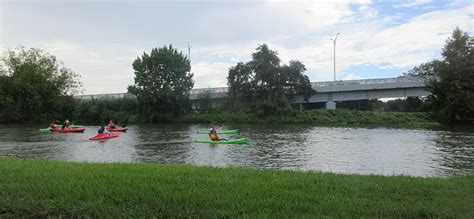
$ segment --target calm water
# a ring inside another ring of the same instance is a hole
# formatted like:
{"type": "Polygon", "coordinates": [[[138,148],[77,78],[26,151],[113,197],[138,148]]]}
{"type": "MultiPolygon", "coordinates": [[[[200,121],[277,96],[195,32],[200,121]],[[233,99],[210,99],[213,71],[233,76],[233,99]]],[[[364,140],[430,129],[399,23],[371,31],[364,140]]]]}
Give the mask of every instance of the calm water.
{"type": "MultiPolygon", "coordinates": [[[[0,156],[42,159],[97,162],[129,162],[170,163],[215,166],[230,166],[339,172],[346,173],[378,174],[389,175],[440,176],[466,174],[474,174],[474,130],[470,129],[443,131],[436,131],[420,129],[362,128],[319,127],[300,125],[238,125],[219,127],[223,129],[238,129],[242,133],[234,137],[247,137],[251,139],[249,145],[228,145],[224,144],[214,145],[193,143],[193,139],[206,138],[207,135],[194,134],[196,130],[205,129],[204,125],[152,125],[130,126],[128,131],[117,138],[104,141],[91,141],[87,139],[95,134],[97,127],[86,127],[85,134],[69,133],[41,133],[38,126],[18,126],[6,125],[0,126],[0,156]]],[[[220,137],[231,137],[225,134],[220,137]]]]}

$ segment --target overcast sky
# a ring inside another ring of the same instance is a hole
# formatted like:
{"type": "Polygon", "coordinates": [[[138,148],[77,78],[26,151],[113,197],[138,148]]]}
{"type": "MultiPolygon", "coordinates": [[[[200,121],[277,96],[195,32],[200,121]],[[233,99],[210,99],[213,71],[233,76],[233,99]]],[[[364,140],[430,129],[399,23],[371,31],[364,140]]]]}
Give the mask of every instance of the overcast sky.
{"type": "Polygon", "coordinates": [[[337,70],[337,79],[357,79],[395,77],[416,65],[440,57],[441,48],[456,26],[473,34],[474,30],[474,1],[427,0],[377,1],[365,0],[329,1],[254,1],[246,0],[208,1],[136,1],[48,0],[14,1],[0,0],[0,44],[2,51],[20,46],[38,47],[57,56],[65,65],[81,75],[86,94],[125,92],[128,85],[132,84],[134,75],[132,67],[133,60],[145,51],[149,52],[152,48],[170,44],[187,54],[187,40],[191,45],[192,70],[194,74],[195,88],[225,86],[229,68],[239,62],[247,62],[259,44],[267,43],[272,50],[277,50],[284,64],[293,58],[304,63],[311,81],[327,81],[333,79],[333,45],[330,39],[339,31],[336,48],[337,70]]]}

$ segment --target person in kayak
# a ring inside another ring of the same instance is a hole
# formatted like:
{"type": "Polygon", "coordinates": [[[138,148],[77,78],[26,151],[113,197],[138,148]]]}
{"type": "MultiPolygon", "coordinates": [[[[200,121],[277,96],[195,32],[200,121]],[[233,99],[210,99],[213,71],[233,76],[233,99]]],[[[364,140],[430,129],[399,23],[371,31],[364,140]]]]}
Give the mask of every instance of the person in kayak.
{"type": "Polygon", "coordinates": [[[51,122],[49,127],[51,128],[49,129],[56,129],[56,122],[53,118],[52,122],[51,122]]]}
{"type": "Polygon", "coordinates": [[[218,137],[217,132],[213,124],[211,123],[209,126],[208,131],[209,129],[209,136],[212,141],[215,141],[226,140],[228,139],[223,139],[218,137]]]}
{"type": "Polygon", "coordinates": [[[70,123],[68,119],[66,119],[62,125],[61,129],[69,128],[70,124],[70,123]]]}
{"type": "Polygon", "coordinates": [[[211,130],[209,134],[210,139],[213,141],[219,141],[219,138],[216,132],[216,130],[211,130]]]}
{"type": "Polygon", "coordinates": [[[98,130],[98,134],[110,134],[110,133],[107,128],[106,128],[103,126],[101,126],[98,130]]]}
{"type": "Polygon", "coordinates": [[[213,125],[212,122],[208,127],[209,132],[209,136],[212,141],[218,141],[219,139],[218,135],[217,134],[216,130],[213,125]]]}
{"type": "Polygon", "coordinates": [[[110,120],[108,125],[108,129],[109,128],[115,129],[116,127],[116,126],[113,121],[114,120],[110,120]]]}

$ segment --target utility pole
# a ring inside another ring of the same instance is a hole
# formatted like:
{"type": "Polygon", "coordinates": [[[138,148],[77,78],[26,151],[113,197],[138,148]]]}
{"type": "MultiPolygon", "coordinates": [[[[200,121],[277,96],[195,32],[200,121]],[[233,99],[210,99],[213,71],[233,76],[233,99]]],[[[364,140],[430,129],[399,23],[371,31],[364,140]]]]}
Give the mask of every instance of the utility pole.
{"type": "Polygon", "coordinates": [[[334,39],[330,39],[332,42],[333,40],[334,54],[334,81],[336,81],[336,44],[337,38],[340,33],[341,32],[338,32],[335,37],[334,39]]]}
{"type": "Polygon", "coordinates": [[[190,41],[187,41],[188,51],[188,57],[190,65],[190,72],[191,70],[191,63],[190,48],[191,48],[189,42],[190,41]]]}

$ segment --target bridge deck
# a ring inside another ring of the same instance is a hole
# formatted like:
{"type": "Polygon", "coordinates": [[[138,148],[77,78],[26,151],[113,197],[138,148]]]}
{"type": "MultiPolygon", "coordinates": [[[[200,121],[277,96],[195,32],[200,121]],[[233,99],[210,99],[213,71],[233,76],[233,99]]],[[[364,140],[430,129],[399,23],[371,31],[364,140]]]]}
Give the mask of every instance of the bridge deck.
{"type": "MultiPolygon", "coordinates": [[[[311,97],[309,102],[318,102],[335,101],[354,100],[395,97],[418,96],[425,96],[431,94],[425,90],[425,80],[414,78],[381,78],[379,79],[349,80],[339,81],[317,82],[311,82],[311,85],[317,93],[311,97]]],[[[210,93],[212,99],[217,99],[224,98],[228,92],[228,87],[215,87],[213,88],[196,88],[191,90],[190,95],[190,101],[197,101],[203,93],[210,93]]],[[[112,94],[105,94],[85,95],[75,96],[79,99],[91,99],[112,98],[133,97],[133,95],[128,93],[116,93],[112,94]]],[[[302,103],[303,101],[302,97],[295,97],[295,103],[302,103]]]]}

